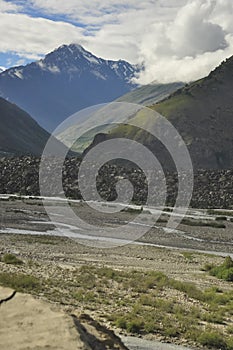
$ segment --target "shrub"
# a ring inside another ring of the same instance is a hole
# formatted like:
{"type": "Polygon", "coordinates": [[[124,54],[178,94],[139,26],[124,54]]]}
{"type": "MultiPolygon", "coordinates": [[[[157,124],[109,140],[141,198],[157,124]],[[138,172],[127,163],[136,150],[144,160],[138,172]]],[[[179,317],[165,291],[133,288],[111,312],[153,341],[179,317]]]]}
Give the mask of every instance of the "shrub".
{"type": "Polygon", "coordinates": [[[3,262],[6,264],[11,264],[18,265],[23,264],[23,261],[17,258],[15,255],[11,254],[5,254],[2,259],[2,263],[3,262]]]}
{"type": "Polygon", "coordinates": [[[169,337],[175,337],[179,335],[179,333],[176,327],[169,327],[165,329],[164,334],[169,337]]]}
{"type": "Polygon", "coordinates": [[[222,211],[212,209],[208,209],[207,212],[207,214],[212,215],[228,216],[232,216],[233,214],[231,211],[226,211],[222,210],[222,211]]]}
{"type": "Polygon", "coordinates": [[[225,259],[224,264],[223,262],[223,266],[225,266],[225,268],[229,269],[233,267],[233,261],[231,257],[229,256],[228,255],[225,259]]]}
{"type": "Polygon", "coordinates": [[[127,328],[127,324],[125,318],[121,317],[119,318],[115,321],[116,328],[117,327],[122,329],[126,329],[127,328]]]}
{"type": "Polygon", "coordinates": [[[212,275],[215,276],[220,279],[222,279],[228,281],[233,281],[233,262],[230,256],[228,256],[227,258],[226,256],[224,263],[219,266],[214,267],[208,272],[212,275]]]}
{"type": "Polygon", "coordinates": [[[81,289],[73,293],[73,296],[77,301],[82,302],[95,302],[96,298],[95,293],[91,291],[87,292],[85,289],[81,289]]]}
{"type": "Polygon", "coordinates": [[[233,334],[233,326],[228,326],[227,329],[227,333],[229,334],[233,334]]]}
{"type": "Polygon", "coordinates": [[[149,321],[145,323],[144,329],[146,333],[152,333],[156,332],[157,329],[156,322],[152,321],[149,321]]]}
{"type": "Polygon", "coordinates": [[[204,301],[213,306],[213,307],[221,305],[225,305],[232,301],[232,297],[231,293],[227,292],[224,293],[220,290],[214,287],[213,288],[207,289],[203,294],[203,301],[204,301]]]}
{"type": "Polygon", "coordinates": [[[28,275],[20,274],[0,273],[0,285],[3,285],[4,287],[8,287],[20,292],[30,291],[38,289],[40,286],[40,282],[36,277],[28,275]]]}
{"type": "Polygon", "coordinates": [[[211,323],[223,324],[224,323],[224,319],[222,315],[220,314],[222,313],[213,312],[211,313],[204,313],[201,318],[204,321],[211,323]]]}
{"type": "Polygon", "coordinates": [[[127,207],[128,208],[124,208],[124,209],[120,211],[123,212],[124,212],[132,214],[140,214],[143,210],[142,206],[141,208],[137,208],[127,207]]]}
{"type": "Polygon", "coordinates": [[[191,298],[199,300],[203,300],[203,295],[202,291],[197,288],[193,283],[185,282],[183,282],[171,279],[169,282],[169,286],[184,293],[185,293],[191,298]]]}
{"type": "Polygon", "coordinates": [[[201,345],[206,346],[210,348],[226,349],[226,344],[224,340],[222,335],[213,331],[205,331],[199,336],[197,340],[201,345]]]}
{"type": "Polygon", "coordinates": [[[207,263],[203,266],[202,271],[211,271],[209,270],[213,269],[214,265],[212,264],[207,263]]]}
{"type": "Polygon", "coordinates": [[[217,222],[213,220],[206,221],[202,221],[190,219],[184,218],[181,223],[185,225],[191,226],[204,227],[222,228],[226,228],[226,226],[225,224],[221,222],[217,222]]]}
{"type": "Polygon", "coordinates": [[[193,254],[189,252],[184,252],[182,253],[184,257],[184,258],[191,261],[192,259],[193,261],[193,254]]]}
{"type": "Polygon", "coordinates": [[[137,319],[134,319],[130,321],[127,324],[127,331],[131,333],[140,334],[143,329],[143,323],[142,321],[137,319]]]}
{"type": "Polygon", "coordinates": [[[117,273],[117,272],[112,269],[108,267],[103,267],[98,269],[97,273],[99,277],[106,277],[108,279],[114,279],[116,277],[117,273]]]}
{"type": "Polygon", "coordinates": [[[163,217],[159,217],[161,218],[158,218],[156,222],[159,223],[167,223],[168,221],[168,219],[163,217]]]}
{"type": "Polygon", "coordinates": [[[227,217],[225,216],[219,216],[214,219],[217,221],[227,221],[227,217]]]}
{"type": "Polygon", "coordinates": [[[227,340],[227,350],[233,350],[233,338],[231,338],[227,340]]]}

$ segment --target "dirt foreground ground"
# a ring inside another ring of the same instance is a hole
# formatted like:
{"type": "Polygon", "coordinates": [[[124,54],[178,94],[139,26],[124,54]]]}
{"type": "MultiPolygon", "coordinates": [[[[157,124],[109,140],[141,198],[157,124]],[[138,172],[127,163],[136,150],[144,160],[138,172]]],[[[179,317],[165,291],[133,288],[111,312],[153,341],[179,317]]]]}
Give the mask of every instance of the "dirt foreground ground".
{"type": "MultiPolygon", "coordinates": [[[[20,204],[14,201],[5,203],[1,210],[4,215],[0,237],[0,285],[31,294],[33,298],[18,293],[11,302],[0,305],[1,318],[0,323],[0,349],[26,349],[22,344],[26,341],[24,335],[33,345],[33,332],[41,328],[42,339],[35,346],[27,349],[41,349],[46,347],[43,341],[50,334],[56,333],[55,337],[51,336],[51,349],[65,349],[65,341],[70,343],[69,350],[80,341],[70,314],[80,319],[85,314],[112,330],[123,336],[142,337],[145,341],[154,340],[200,349],[201,344],[187,336],[187,330],[175,332],[183,323],[190,322],[190,331],[195,325],[193,332],[207,331],[217,332],[229,338],[229,330],[233,325],[231,310],[227,310],[232,302],[233,288],[232,283],[217,279],[206,272],[202,267],[222,264],[224,260],[222,255],[195,252],[195,248],[211,249],[215,245],[210,242],[206,245],[197,240],[197,246],[178,244],[176,248],[165,248],[153,246],[131,244],[108,249],[86,246],[66,237],[59,237],[46,234],[52,225],[34,223],[36,217],[38,222],[45,219],[45,214],[39,204],[30,205],[24,202],[20,204]],[[138,319],[149,316],[153,311],[162,317],[154,321],[152,326],[150,320],[146,324],[148,331],[139,332],[140,325],[131,318],[126,325],[122,320],[132,314],[138,319]],[[10,346],[9,332],[14,331],[18,348],[10,346]],[[12,254],[20,261],[11,263],[3,260],[6,254],[12,254]],[[30,316],[36,309],[40,316],[35,323],[30,321],[30,316]],[[21,306],[16,316],[14,304],[17,300],[21,306]],[[226,300],[224,305],[214,304],[217,298],[226,300]],[[22,333],[26,324],[32,333],[22,333]],[[45,311],[40,311],[40,306],[46,302],[45,311]],[[28,303],[33,307],[23,314],[28,303]],[[14,230],[19,228],[23,231],[17,234],[14,230]],[[220,314],[218,319],[213,317],[214,313],[220,314]],[[38,233],[43,228],[43,235],[38,233]],[[197,296],[192,292],[196,290],[197,296]],[[164,329],[164,323],[168,323],[164,329]],[[212,298],[210,303],[208,298],[212,298]]],[[[221,251],[227,255],[230,250],[231,223],[227,221],[227,231],[216,231],[219,237],[221,236],[230,243],[221,251]]],[[[187,227],[188,234],[199,236],[202,228],[187,227]]],[[[129,349],[145,349],[139,343],[129,349]]],[[[175,245],[174,238],[170,236],[169,245],[175,245]]],[[[5,289],[1,289],[1,296],[7,294],[5,289]]],[[[209,232],[205,226],[204,232],[209,232]]],[[[223,242],[219,248],[224,248],[223,242]]],[[[193,241],[187,238],[187,242],[193,241]]]]}

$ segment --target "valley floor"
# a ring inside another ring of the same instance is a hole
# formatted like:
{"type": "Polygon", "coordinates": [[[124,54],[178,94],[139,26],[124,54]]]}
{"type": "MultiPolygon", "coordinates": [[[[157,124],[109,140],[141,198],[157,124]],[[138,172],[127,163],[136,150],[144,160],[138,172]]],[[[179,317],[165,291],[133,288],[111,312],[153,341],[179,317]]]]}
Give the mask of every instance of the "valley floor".
{"type": "MultiPolygon", "coordinates": [[[[215,217],[224,214],[189,211],[189,221],[179,227],[176,236],[162,231],[163,222],[159,223],[160,227],[156,229],[159,234],[152,243],[172,246],[176,249],[142,244],[129,244],[109,249],[86,246],[69,238],[50,234],[52,229],[39,199],[23,199],[1,200],[0,267],[0,285],[31,294],[54,303],[59,303],[70,314],[87,314],[124,336],[139,336],[146,340],[154,340],[192,347],[210,346],[220,348],[232,349],[233,318],[232,314],[233,296],[233,284],[209,275],[205,267],[222,264],[224,260],[223,255],[232,254],[232,232],[231,211],[223,220],[225,228],[193,226],[193,220],[205,222],[207,219],[216,222],[215,217]],[[9,261],[8,254],[12,254],[16,258],[9,261]],[[207,252],[199,253],[197,249],[207,252]],[[190,239],[191,236],[198,239],[190,239]]],[[[144,241],[152,242],[152,233],[150,232],[144,241]]],[[[86,209],[79,205],[79,210],[84,215],[86,209]]],[[[137,349],[136,345],[131,342],[132,349],[137,349]]],[[[132,213],[125,213],[129,220],[132,213]]],[[[170,213],[168,209],[164,217],[170,213]]]]}

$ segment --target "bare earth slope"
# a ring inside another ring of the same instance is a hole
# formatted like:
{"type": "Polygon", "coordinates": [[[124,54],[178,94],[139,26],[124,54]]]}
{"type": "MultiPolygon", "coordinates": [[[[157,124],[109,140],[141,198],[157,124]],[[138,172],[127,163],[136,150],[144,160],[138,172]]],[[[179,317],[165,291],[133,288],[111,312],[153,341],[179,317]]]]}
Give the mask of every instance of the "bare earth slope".
{"type": "MultiPolygon", "coordinates": [[[[31,349],[36,350],[48,349],[61,350],[90,350],[94,349],[99,350],[128,350],[114,333],[101,326],[89,317],[83,317],[79,319],[75,316],[71,316],[67,314],[59,307],[26,294],[17,293],[14,297],[6,302],[2,302],[0,306],[0,346],[1,350],[6,350],[10,349],[19,350],[27,350],[31,349]]],[[[12,295],[13,290],[0,287],[0,301],[5,299],[12,295]]]]}

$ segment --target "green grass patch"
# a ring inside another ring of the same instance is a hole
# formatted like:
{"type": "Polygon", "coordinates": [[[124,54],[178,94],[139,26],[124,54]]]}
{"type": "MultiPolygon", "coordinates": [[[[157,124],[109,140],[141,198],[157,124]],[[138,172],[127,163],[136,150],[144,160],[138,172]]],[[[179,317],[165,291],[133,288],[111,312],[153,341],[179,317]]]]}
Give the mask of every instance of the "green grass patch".
{"type": "Polygon", "coordinates": [[[222,229],[227,227],[226,226],[224,223],[212,220],[206,221],[196,220],[184,218],[181,223],[184,225],[192,226],[205,227],[210,227],[222,229]]]}
{"type": "Polygon", "coordinates": [[[226,256],[224,263],[219,266],[212,267],[209,271],[210,275],[215,276],[220,279],[231,282],[233,281],[233,261],[229,255],[227,258],[226,256]]]}
{"type": "Polygon", "coordinates": [[[184,252],[181,254],[185,257],[184,258],[190,261],[194,260],[193,259],[193,254],[189,252],[184,252]]]}
{"type": "Polygon", "coordinates": [[[228,348],[227,347],[226,342],[224,339],[223,335],[220,334],[214,331],[206,331],[201,334],[200,335],[197,340],[200,344],[209,348],[224,349],[228,348]]]}
{"type": "MultiPolygon", "coordinates": [[[[84,309],[88,311],[99,310],[101,315],[113,325],[131,334],[159,334],[169,340],[173,338],[186,339],[200,345],[218,348],[218,339],[222,339],[226,350],[231,350],[231,324],[228,320],[233,316],[233,291],[223,291],[217,287],[201,290],[193,283],[185,282],[174,279],[159,271],[117,269],[105,266],[84,265],[73,270],[63,270],[54,271],[49,278],[40,280],[30,275],[11,273],[0,273],[0,285],[12,288],[16,290],[41,295],[42,292],[50,300],[84,309]],[[216,327],[225,327],[225,333],[220,330],[216,327]]],[[[185,259],[192,259],[188,252],[184,252],[185,259]]],[[[229,258],[225,265],[231,266],[229,258]]]]}
{"type": "Polygon", "coordinates": [[[15,256],[16,255],[10,254],[5,254],[1,259],[2,262],[6,264],[18,265],[22,265],[23,263],[24,262],[15,256]]]}
{"type": "Polygon", "coordinates": [[[60,242],[61,238],[60,237],[58,238],[54,236],[54,237],[47,235],[36,235],[28,236],[30,235],[25,235],[22,239],[25,243],[30,244],[34,244],[36,243],[46,245],[56,245],[58,242],[59,239],[60,242]]]}
{"type": "Polygon", "coordinates": [[[6,273],[2,272],[4,273],[0,273],[0,285],[5,286],[3,287],[8,287],[20,292],[28,292],[37,290],[38,291],[40,289],[41,285],[40,281],[36,277],[29,275],[20,274],[14,273],[6,273]]]}
{"type": "Polygon", "coordinates": [[[170,117],[173,113],[179,110],[181,110],[188,106],[193,100],[192,97],[184,94],[180,94],[173,96],[173,97],[163,101],[151,107],[159,113],[166,117],[170,117]]]}
{"type": "Polygon", "coordinates": [[[233,216],[233,211],[218,210],[212,209],[208,209],[207,212],[207,214],[212,215],[225,216],[223,217],[229,216],[233,216]]]}

